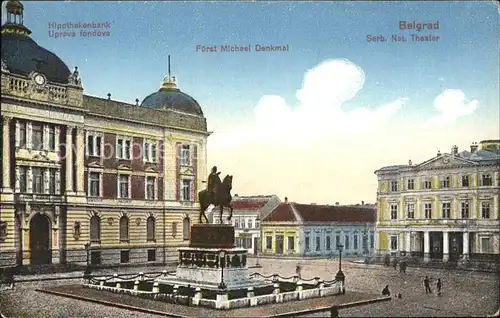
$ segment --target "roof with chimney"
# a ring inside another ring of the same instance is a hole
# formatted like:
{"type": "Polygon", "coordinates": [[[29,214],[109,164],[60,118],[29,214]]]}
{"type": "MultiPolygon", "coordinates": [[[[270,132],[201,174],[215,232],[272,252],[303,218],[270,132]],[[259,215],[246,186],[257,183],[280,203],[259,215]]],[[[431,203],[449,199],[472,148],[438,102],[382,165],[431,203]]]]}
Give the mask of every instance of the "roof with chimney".
{"type": "Polygon", "coordinates": [[[349,206],[336,206],[328,205],[306,204],[301,204],[293,202],[289,203],[285,202],[276,207],[263,221],[266,222],[299,222],[303,224],[308,223],[376,223],[376,209],[373,207],[349,206]]]}
{"type": "Polygon", "coordinates": [[[375,175],[381,172],[390,173],[396,173],[404,171],[410,171],[417,169],[427,168],[432,163],[442,159],[450,167],[454,166],[454,164],[463,165],[479,165],[500,164],[500,140],[484,140],[479,143],[472,143],[470,150],[465,150],[458,152],[458,146],[453,146],[450,153],[441,153],[439,150],[436,156],[417,165],[413,165],[410,160],[409,165],[392,165],[383,167],[375,171],[375,175]],[[452,162],[452,165],[447,163],[452,162]]]}
{"type": "Polygon", "coordinates": [[[262,218],[278,205],[282,201],[275,195],[260,195],[246,196],[242,196],[235,194],[232,201],[233,213],[243,212],[260,212],[261,219],[262,218]]]}

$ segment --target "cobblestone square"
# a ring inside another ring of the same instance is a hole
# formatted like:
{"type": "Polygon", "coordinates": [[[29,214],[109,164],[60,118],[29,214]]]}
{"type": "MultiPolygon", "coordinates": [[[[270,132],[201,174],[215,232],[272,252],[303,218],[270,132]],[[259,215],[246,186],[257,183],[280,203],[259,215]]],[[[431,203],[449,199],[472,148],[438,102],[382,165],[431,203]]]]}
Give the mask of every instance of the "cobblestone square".
{"type": "MultiPolygon", "coordinates": [[[[449,316],[484,316],[494,314],[499,309],[499,277],[497,273],[487,273],[430,269],[408,268],[405,275],[393,269],[375,265],[356,264],[347,260],[342,260],[342,269],[346,277],[347,290],[381,295],[382,288],[388,285],[392,295],[402,293],[402,299],[394,299],[390,301],[342,309],[339,316],[380,316],[409,316],[449,316]],[[425,294],[423,280],[426,275],[431,278],[433,294],[425,294]],[[443,284],[443,291],[441,297],[435,294],[435,281],[441,277],[443,284]]],[[[153,317],[153,315],[142,313],[36,292],[35,288],[78,283],[78,279],[71,280],[39,281],[17,284],[13,291],[3,290],[0,297],[2,313],[8,317],[113,317],[117,316],[136,317],[153,317]]],[[[301,265],[303,278],[308,279],[316,276],[326,279],[333,279],[338,269],[338,260],[259,259],[262,268],[251,268],[249,272],[258,272],[266,275],[277,273],[283,276],[290,276],[294,274],[297,265],[301,265]]],[[[160,271],[165,268],[133,268],[99,271],[95,274],[109,274],[115,271],[122,273],[160,271]]],[[[304,315],[304,317],[327,317],[329,313],[304,315]]],[[[256,260],[251,258],[249,265],[255,264],[256,260]]]]}

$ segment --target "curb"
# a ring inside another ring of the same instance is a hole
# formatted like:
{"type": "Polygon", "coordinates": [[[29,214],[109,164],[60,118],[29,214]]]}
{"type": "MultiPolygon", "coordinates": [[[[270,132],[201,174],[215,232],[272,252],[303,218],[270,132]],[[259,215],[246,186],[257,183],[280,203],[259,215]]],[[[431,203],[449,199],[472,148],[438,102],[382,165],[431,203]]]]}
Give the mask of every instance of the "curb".
{"type": "Polygon", "coordinates": [[[389,295],[385,297],[383,297],[366,300],[356,301],[343,304],[326,306],[321,307],[313,309],[290,312],[280,314],[271,316],[264,316],[265,318],[278,317],[288,317],[302,315],[317,313],[321,312],[330,311],[334,307],[340,310],[346,308],[370,304],[373,303],[385,301],[389,301],[392,299],[389,295]]]}
{"type": "Polygon", "coordinates": [[[35,289],[35,291],[54,295],[69,298],[100,304],[117,308],[146,313],[151,314],[158,315],[166,317],[181,318],[191,318],[188,316],[183,316],[164,312],[150,309],[121,304],[112,302],[79,296],[53,291],[41,289],[35,289]]]}

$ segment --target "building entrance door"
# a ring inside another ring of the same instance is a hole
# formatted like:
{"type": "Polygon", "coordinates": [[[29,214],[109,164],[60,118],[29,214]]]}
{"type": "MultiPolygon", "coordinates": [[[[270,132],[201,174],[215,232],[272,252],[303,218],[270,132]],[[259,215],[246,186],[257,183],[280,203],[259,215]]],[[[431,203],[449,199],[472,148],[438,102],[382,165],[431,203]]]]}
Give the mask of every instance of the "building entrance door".
{"type": "Polygon", "coordinates": [[[284,246],[284,236],[282,235],[277,235],[276,238],[276,254],[283,254],[284,246]]]}
{"type": "Polygon", "coordinates": [[[430,232],[430,243],[431,247],[430,252],[430,258],[436,260],[442,260],[443,258],[443,233],[441,232],[430,232]]]}
{"type": "Polygon", "coordinates": [[[49,220],[46,216],[39,214],[35,214],[31,220],[30,225],[30,251],[31,257],[30,262],[32,265],[49,264],[51,263],[50,236],[50,224],[49,220]]]}

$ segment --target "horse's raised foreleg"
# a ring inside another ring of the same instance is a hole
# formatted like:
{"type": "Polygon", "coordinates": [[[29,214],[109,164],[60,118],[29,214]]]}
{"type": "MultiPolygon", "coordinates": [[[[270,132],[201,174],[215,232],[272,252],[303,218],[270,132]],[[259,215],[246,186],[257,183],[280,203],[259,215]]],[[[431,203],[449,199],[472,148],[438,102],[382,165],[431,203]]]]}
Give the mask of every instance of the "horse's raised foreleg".
{"type": "Polygon", "coordinates": [[[228,204],[227,207],[229,207],[230,211],[230,214],[227,218],[228,221],[232,219],[233,212],[233,208],[231,204],[228,204]]]}
{"type": "Polygon", "coordinates": [[[220,224],[223,224],[223,218],[222,220],[224,205],[222,204],[220,204],[220,224]]]}

